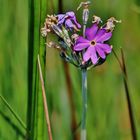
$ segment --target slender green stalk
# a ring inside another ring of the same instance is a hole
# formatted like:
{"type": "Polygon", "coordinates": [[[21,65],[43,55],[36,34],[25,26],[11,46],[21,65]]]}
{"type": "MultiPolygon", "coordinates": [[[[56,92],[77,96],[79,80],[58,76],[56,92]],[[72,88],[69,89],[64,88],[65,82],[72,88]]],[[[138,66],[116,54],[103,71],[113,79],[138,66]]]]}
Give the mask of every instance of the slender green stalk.
{"type": "Polygon", "coordinates": [[[0,97],[3,102],[13,115],[23,128],[26,132],[27,130],[26,125],[24,123],[14,110],[12,108],[9,104],[4,98],[4,96],[3,98],[0,94],[0,97]]]}
{"type": "Polygon", "coordinates": [[[129,114],[131,127],[132,132],[132,136],[133,140],[137,140],[136,126],[135,125],[133,112],[131,99],[129,89],[128,82],[127,78],[128,80],[127,75],[127,73],[125,61],[124,54],[122,48],[121,49],[122,63],[122,67],[123,69],[122,70],[124,74],[124,79],[123,77],[125,90],[127,102],[129,114]]]}
{"type": "Polygon", "coordinates": [[[82,95],[83,105],[82,109],[83,107],[82,115],[81,130],[81,140],[86,140],[86,120],[87,106],[87,70],[86,69],[82,69],[82,95]]]}
{"type": "Polygon", "coordinates": [[[123,50],[121,47],[121,61],[114,50],[113,51],[114,54],[116,59],[117,59],[118,62],[120,66],[123,76],[123,81],[125,90],[127,103],[129,116],[131,128],[132,136],[133,140],[137,140],[138,139],[137,136],[135,121],[134,120],[133,109],[130,95],[128,83],[127,71],[125,61],[123,50]]]}

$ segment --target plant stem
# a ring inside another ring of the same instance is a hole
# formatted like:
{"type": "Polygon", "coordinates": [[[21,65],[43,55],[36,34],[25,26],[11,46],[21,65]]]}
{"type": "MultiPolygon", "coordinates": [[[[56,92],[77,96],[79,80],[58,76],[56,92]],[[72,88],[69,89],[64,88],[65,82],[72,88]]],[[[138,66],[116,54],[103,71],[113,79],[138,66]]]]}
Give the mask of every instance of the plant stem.
{"type": "Polygon", "coordinates": [[[125,90],[127,103],[129,116],[131,128],[132,138],[133,140],[137,140],[137,136],[136,127],[134,119],[132,104],[129,90],[128,82],[127,71],[125,61],[123,50],[121,47],[121,61],[115,51],[113,50],[114,55],[118,62],[120,66],[123,76],[123,81],[125,90]]]}
{"type": "Polygon", "coordinates": [[[124,82],[125,91],[126,95],[128,108],[130,120],[131,129],[132,133],[132,136],[133,140],[137,140],[136,125],[135,125],[133,112],[131,100],[128,86],[128,82],[127,73],[125,61],[124,56],[123,50],[121,49],[122,63],[122,68],[124,69],[122,69],[124,76],[123,78],[124,82]]]}
{"type": "Polygon", "coordinates": [[[27,130],[26,125],[24,123],[14,110],[12,108],[6,100],[0,95],[0,97],[6,106],[10,111],[16,119],[21,125],[25,130],[26,132],[27,130]]]}
{"type": "MultiPolygon", "coordinates": [[[[83,107],[82,107],[83,109],[82,114],[81,129],[81,140],[86,140],[86,119],[87,105],[87,70],[86,68],[81,70],[82,72],[82,93],[83,107]]],[[[89,17],[89,11],[87,7],[85,8],[84,6],[83,13],[83,36],[85,39],[85,34],[87,22],[89,17]]],[[[84,52],[83,50],[82,54],[84,52]]]]}
{"type": "Polygon", "coordinates": [[[87,70],[86,69],[82,69],[82,95],[83,105],[82,109],[83,107],[82,115],[81,130],[81,140],[86,140],[86,119],[87,105],[87,70]]]}

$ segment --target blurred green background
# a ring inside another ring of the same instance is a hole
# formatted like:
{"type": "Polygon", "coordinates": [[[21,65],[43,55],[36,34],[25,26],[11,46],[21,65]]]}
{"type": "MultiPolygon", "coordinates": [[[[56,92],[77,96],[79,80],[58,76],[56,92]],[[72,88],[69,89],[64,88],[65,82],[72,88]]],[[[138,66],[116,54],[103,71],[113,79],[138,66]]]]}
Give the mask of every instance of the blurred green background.
{"type": "MultiPolygon", "coordinates": [[[[27,103],[27,94],[28,96],[27,88],[28,76],[27,78],[28,50],[28,0],[20,1],[22,0],[0,0],[0,93],[8,102],[26,123],[27,103]]],[[[88,73],[88,103],[87,134],[88,140],[131,140],[131,132],[127,107],[125,94],[122,79],[122,75],[118,63],[112,53],[106,62],[101,66],[91,70],[88,73]]],[[[91,0],[92,4],[90,7],[90,15],[89,26],[93,14],[100,16],[105,22],[109,16],[113,16],[122,20],[122,23],[116,26],[113,37],[110,42],[119,55],[119,48],[123,47],[125,55],[129,81],[129,88],[131,93],[131,97],[137,130],[138,137],[140,140],[140,88],[139,84],[140,78],[140,53],[139,55],[140,47],[140,0],[91,0]]],[[[66,140],[71,139],[70,120],[70,108],[64,71],[64,67],[62,61],[59,56],[57,51],[49,48],[47,50],[47,68],[46,70],[48,103],[54,139],[57,140],[66,140]]],[[[16,125],[21,127],[5,106],[0,99],[0,140],[22,140],[1,114],[8,116],[16,125]]],[[[72,66],[70,66],[70,77],[72,81],[72,85],[73,97],[75,108],[74,112],[76,117],[77,125],[80,121],[81,115],[81,72],[72,66]]],[[[81,1],[79,0],[71,0],[67,1],[63,0],[64,11],[68,11],[72,10],[75,11],[79,22],[81,22],[82,10],[76,11],[76,9],[81,1]]],[[[48,0],[47,6],[48,14],[58,13],[58,0],[48,0]]],[[[81,129],[79,129],[74,133],[79,133],[81,129]]]]}

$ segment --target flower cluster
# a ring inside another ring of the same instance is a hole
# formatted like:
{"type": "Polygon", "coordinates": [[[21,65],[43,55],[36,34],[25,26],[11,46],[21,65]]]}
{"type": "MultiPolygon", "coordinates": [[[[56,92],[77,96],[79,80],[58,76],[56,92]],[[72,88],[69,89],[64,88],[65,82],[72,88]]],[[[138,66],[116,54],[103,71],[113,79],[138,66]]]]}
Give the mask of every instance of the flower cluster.
{"type": "Polygon", "coordinates": [[[48,47],[53,47],[58,49],[62,58],[68,62],[72,63],[74,65],[79,68],[85,68],[87,69],[93,66],[96,66],[103,63],[106,59],[108,55],[112,52],[112,46],[108,44],[107,40],[111,39],[113,30],[114,30],[115,24],[116,23],[120,22],[121,21],[117,21],[114,17],[109,18],[105,24],[101,26],[100,24],[102,21],[100,17],[94,15],[91,27],[85,28],[84,36],[79,35],[81,29],[81,25],[78,23],[74,12],[72,11],[71,11],[64,14],[52,15],[50,16],[48,15],[44,24],[44,26],[41,30],[43,36],[48,36],[46,35],[50,32],[54,33],[59,37],[58,42],[52,43],[54,42],[46,43],[50,46],[48,47]],[[58,43],[59,45],[56,44],[58,43]]]}

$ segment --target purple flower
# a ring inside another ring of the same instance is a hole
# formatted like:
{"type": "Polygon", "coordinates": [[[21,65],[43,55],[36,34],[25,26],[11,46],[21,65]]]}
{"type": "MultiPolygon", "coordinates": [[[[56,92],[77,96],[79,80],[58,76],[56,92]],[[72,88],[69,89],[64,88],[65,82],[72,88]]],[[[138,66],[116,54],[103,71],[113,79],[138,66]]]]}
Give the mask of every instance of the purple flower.
{"type": "Polygon", "coordinates": [[[81,28],[81,25],[77,22],[76,18],[75,13],[71,11],[72,12],[68,12],[65,14],[61,14],[57,15],[58,19],[58,26],[65,25],[66,27],[67,28],[79,30],[77,29],[81,28]]]}
{"type": "Polygon", "coordinates": [[[77,51],[81,51],[85,49],[86,49],[86,50],[83,56],[83,60],[86,62],[91,59],[92,63],[95,64],[98,62],[99,58],[105,59],[107,54],[111,53],[112,47],[107,44],[103,43],[106,41],[110,39],[112,35],[112,32],[107,32],[107,30],[103,28],[99,28],[97,23],[94,23],[91,28],[87,28],[85,33],[86,37],[87,38],[84,38],[81,36],[78,38],[74,47],[74,50],[77,51]]]}

